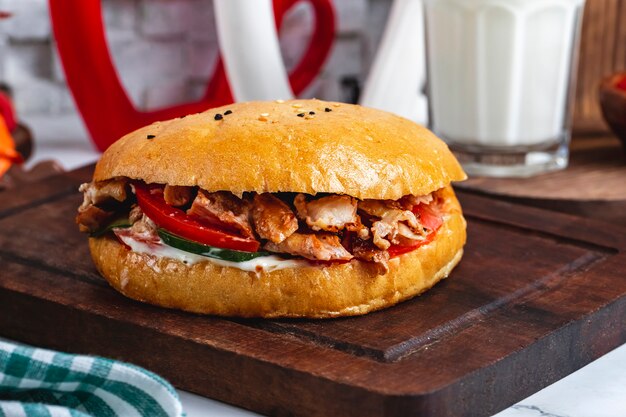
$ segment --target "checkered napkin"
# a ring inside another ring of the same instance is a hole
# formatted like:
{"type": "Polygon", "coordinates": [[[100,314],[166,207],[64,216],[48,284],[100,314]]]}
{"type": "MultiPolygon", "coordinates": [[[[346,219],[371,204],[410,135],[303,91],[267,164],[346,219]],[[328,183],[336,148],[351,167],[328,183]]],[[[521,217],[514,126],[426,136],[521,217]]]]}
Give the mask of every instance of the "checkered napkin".
{"type": "Polygon", "coordinates": [[[19,345],[0,340],[0,417],[29,416],[38,417],[77,416],[138,417],[142,416],[159,417],[183,417],[182,407],[177,394],[170,384],[158,376],[136,366],[98,357],[73,355],[19,345]]]}

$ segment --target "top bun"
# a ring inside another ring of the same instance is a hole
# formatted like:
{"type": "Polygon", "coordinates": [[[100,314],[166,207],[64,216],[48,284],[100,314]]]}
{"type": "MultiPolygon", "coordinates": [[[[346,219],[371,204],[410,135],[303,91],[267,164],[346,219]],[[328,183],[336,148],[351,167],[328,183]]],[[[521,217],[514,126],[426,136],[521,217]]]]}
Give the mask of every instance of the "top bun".
{"type": "Polygon", "coordinates": [[[390,113],[361,106],[317,100],[284,101],[236,103],[174,120],[154,123],[126,135],[106,150],[95,169],[94,180],[100,181],[123,176],[151,183],[163,183],[171,185],[198,186],[210,192],[228,190],[239,196],[244,192],[300,192],[309,194],[324,193],[346,194],[361,199],[398,199],[407,194],[426,195],[466,176],[461,167],[444,142],[427,129],[408,120],[390,113]],[[229,109],[232,113],[224,115],[229,109]]]}

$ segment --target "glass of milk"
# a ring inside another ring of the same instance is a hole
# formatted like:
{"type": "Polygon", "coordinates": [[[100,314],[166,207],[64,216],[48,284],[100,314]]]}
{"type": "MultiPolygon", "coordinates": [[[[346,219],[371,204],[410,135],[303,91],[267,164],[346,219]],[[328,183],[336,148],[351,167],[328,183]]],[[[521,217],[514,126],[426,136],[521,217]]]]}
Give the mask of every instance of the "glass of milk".
{"type": "Polygon", "coordinates": [[[424,0],[425,11],[430,128],[448,143],[470,175],[509,177],[529,176],[543,172],[565,168],[568,161],[568,148],[571,129],[571,103],[574,91],[578,44],[584,0],[424,0]]]}

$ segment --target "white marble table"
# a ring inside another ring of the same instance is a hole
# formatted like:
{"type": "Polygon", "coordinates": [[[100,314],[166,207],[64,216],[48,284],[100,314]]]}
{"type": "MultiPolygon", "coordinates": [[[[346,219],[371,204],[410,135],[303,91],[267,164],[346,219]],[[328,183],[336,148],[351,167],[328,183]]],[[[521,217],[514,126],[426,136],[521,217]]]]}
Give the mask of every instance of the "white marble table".
{"type": "MultiPolygon", "coordinates": [[[[498,417],[626,417],[626,345],[622,346],[574,373],[496,415],[498,417]]],[[[98,154],[86,140],[87,134],[80,120],[76,117],[66,117],[59,118],[34,118],[27,120],[34,132],[36,139],[35,155],[29,165],[41,160],[55,158],[67,169],[72,169],[97,160],[98,154]]],[[[196,395],[181,391],[180,395],[188,417],[204,417],[215,416],[234,417],[253,416],[257,414],[196,395]]]]}

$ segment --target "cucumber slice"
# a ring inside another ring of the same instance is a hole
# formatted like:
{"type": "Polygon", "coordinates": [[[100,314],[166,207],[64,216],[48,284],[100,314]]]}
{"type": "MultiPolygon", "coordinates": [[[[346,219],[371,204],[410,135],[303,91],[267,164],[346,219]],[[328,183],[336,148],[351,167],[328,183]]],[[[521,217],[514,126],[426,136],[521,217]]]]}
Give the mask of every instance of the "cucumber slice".
{"type": "Polygon", "coordinates": [[[158,229],[158,233],[164,243],[175,248],[188,252],[211,258],[234,262],[244,262],[258,257],[271,255],[267,252],[248,252],[225,249],[218,248],[191,241],[171,233],[163,229],[158,229]]]}
{"type": "Polygon", "coordinates": [[[116,217],[104,227],[90,234],[90,237],[100,237],[116,228],[126,228],[131,227],[129,220],[127,215],[121,216],[116,217]]]}

